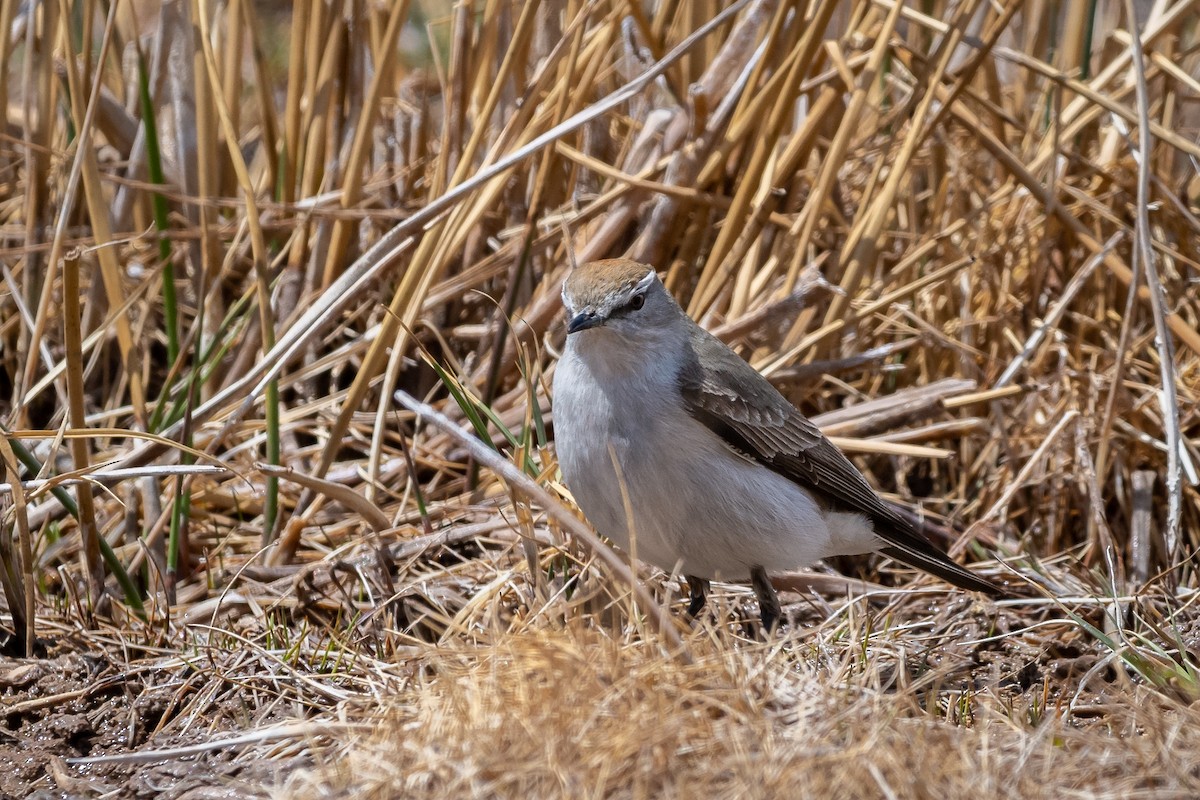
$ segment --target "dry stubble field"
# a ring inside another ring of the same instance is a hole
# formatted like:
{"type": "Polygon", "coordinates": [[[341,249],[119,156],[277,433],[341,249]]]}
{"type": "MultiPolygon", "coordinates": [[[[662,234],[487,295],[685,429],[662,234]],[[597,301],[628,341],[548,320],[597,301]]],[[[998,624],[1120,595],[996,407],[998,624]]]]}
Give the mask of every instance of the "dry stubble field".
{"type": "Polygon", "coordinates": [[[1200,177],[1200,2],[1083,0],[627,2],[617,0],[313,2],[48,2],[0,5],[0,484],[0,796],[85,797],[1194,797],[1200,787],[1200,632],[1194,552],[1200,544],[1200,177]],[[549,377],[564,336],[557,292],[572,253],[578,261],[625,254],[656,265],[688,311],[752,362],[843,445],[889,500],[919,515],[932,538],[1010,594],[985,602],[877,558],[847,558],[779,579],[792,624],[767,643],[746,632],[756,612],[747,587],[718,586],[710,614],[687,626],[677,580],[640,567],[637,587],[582,544],[568,489],[557,481],[549,377]]]}

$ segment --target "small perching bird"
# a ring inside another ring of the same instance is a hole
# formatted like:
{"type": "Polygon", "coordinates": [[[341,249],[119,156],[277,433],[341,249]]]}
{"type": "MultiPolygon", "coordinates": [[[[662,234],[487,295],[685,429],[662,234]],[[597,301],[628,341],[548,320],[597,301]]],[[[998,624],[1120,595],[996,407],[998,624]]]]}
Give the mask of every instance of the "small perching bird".
{"type": "Polygon", "coordinates": [[[573,270],[562,287],[569,336],[554,377],[553,415],[556,447],[562,475],[579,505],[598,531],[638,559],[687,577],[693,617],[703,608],[710,580],[751,581],[766,631],[778,621],[781,608],[768,574],[792,570],[826,557],[877,551],[969,590],[997,595],[998,588],[961,567],[923,538],[906,519],[880,498],[853,464],[759,373],[733,351],[691,320],[662,284],[652,267],[621,258],[586,264],[573,270]]]}

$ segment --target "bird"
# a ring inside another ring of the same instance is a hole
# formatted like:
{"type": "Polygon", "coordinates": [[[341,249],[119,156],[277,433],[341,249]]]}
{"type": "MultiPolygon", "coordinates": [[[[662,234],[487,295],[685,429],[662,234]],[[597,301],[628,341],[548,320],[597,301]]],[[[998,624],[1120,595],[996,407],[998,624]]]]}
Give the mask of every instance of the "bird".
{"type": "Polygon", "coordinates": [[[666,288],[653,267],[628,259],[605,259],[572,268],[562,286],[567,335],[553,378],[552,420],[560,474],[580,509],[598,532],[635,558],[686,578],[689,590],[688,615],[694,619],[705,606],[711,581],[750,582],[758,601],[762,628],[769,633],[778,625],[782,610],[769,574],[794,570],[824,558],[877,552],[932,574],[960,588],[995,596],[1000,589],[951,560],[880,496],[844,454],[774,386],[738,354],[691,319],[666,288]]]}

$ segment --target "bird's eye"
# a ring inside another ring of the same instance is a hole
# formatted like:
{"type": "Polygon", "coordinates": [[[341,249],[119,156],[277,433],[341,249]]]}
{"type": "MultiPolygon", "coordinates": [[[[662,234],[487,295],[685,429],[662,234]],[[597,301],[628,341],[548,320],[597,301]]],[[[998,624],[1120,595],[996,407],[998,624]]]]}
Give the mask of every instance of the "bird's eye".
{"type": "Polygon", "coordinates": [[[637,294],[632,297],[628,304],[632,310],[639,310],[645,305],[645,298],[643,294],[637,294]]]}

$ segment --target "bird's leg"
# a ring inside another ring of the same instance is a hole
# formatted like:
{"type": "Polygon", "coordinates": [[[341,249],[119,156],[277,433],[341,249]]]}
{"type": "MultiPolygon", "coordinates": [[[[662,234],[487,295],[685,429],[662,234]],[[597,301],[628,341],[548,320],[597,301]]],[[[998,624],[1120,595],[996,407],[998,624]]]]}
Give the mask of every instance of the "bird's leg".
{"type": "Polygon", "coordinates": [[[782,611],[778,596],[763,566],[756,566],[751,569],[751,582],[760,606],[760,614],[764,635],[769,635],[778,624],[782,611]]]}
{"type": "Polygon", "coordinates": [[[688,615],[694,619],[706,605],[706,595],[710,585],[709,580],[700,578],[693,576],[687,576],[686,580],[688,584],[690,592],[690,603],[687,610],[688,615]]]}

